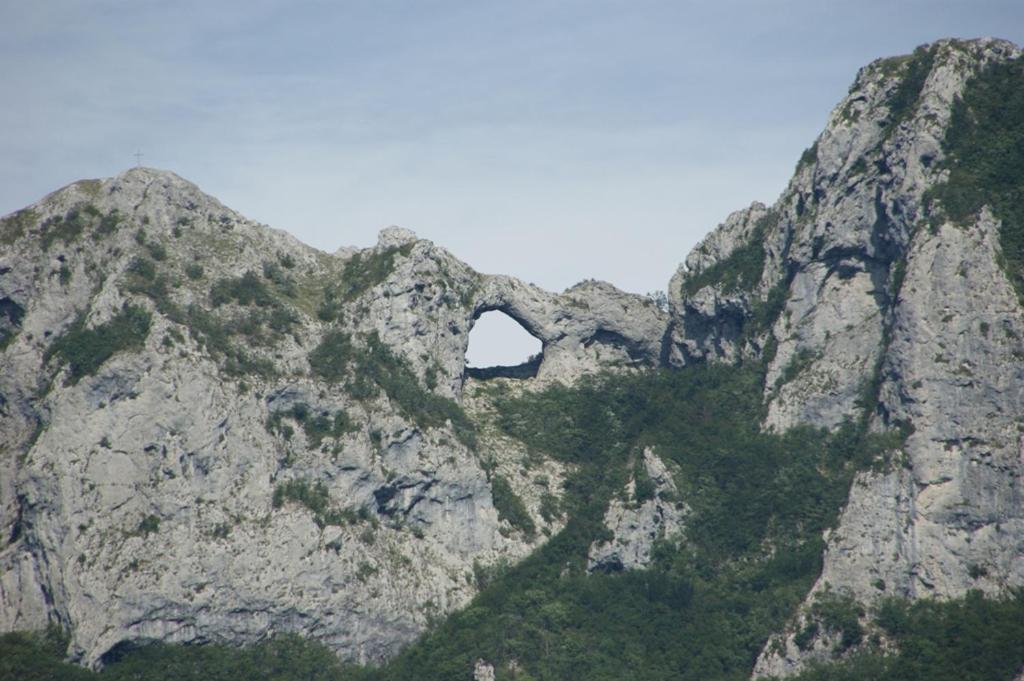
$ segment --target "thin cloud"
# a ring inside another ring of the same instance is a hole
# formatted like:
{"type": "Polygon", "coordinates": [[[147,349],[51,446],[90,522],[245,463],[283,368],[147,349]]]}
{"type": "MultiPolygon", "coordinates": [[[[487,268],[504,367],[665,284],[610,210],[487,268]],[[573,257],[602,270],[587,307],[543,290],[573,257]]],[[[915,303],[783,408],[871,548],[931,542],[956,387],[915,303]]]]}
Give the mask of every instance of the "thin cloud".
{"type": "Polygon", "coordinates": [[[926,1],[829,3],[789,0],[706,3],[605,0],[503,3],[365,1],[296,3],[280,1],[185,3],[53,0],[43,3],[7,3],[0,11],[8,35],[0,46],[0,87],[7,95],[0,113],[0,212],[11,211],[76,178],[112,175],[134,164],[133,152],[141,148],[146,164],[174,170],[241,211],[324,249],[372,243],[379,227],[398,222],[443,245],[482,271],[503,271],[557,290],[586,277],[599,277],[636,292],[662,288],[690,247],[731,211],[757,200],[772,202],[861,65],[879,56],[909,52],[915,45],[947,35],[1024,37],[1024,8],[1017,2],[926,1]]]}

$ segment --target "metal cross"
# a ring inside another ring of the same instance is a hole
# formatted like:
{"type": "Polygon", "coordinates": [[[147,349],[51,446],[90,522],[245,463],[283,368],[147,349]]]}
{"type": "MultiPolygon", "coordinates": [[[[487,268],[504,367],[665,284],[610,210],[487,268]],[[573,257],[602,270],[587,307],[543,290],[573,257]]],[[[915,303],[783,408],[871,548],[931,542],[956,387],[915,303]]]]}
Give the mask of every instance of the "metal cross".
{"type": "Polygon", "coordinates": [[[137,151],[134,155],[136,159],[136,167],[141,167],[141,159],[143,155],[140,151],[137,151]]]}

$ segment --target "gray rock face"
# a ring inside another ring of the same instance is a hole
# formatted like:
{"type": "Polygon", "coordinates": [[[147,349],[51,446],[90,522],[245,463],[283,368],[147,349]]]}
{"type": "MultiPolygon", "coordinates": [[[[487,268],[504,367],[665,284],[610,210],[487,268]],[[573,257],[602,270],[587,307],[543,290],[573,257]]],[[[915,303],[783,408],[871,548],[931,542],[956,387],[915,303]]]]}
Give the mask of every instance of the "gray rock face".
{"type": "Polygon", "coordinates": [[[493,666],[481,660],[477,660],[474,666],[473,675],[473,681],[494,681],[495,677],[495,671],[493,666]]]}
{"type": "Polygon", "coordinates": [[[594,543],[590,548],[588,559],[588,571],[612,572],[646,568],[650,563],[655,542],[662,540],[680,539],[688,509],[681,500],[672,475],[662,460],[647,448],[640,463],[643,468],[642,482],[635,474],[629,481],[621,496],[611,500],[604,519],[605,526],[612,534],[607,541],[594,543]]]}
{"type": "MultiPolygon", "coordinates": [[[[927,190],[945,181],[942,144],[956,100],[969,80],[989,63],[1018,58],[1021,50],[1001,40],[941,41],[904,58],[881,60],[861,70],[849,94],[832,113],[825,130],[802,160],[789,187],[771,209],[755,205],[734,215],[698,247],[674,279],[670,292],[675,313],[670,360],[675,364],[763,357],[769,361],[764,395],[769,407],[764,428],[781,431],[801,423],[832,429],[869,411],[871,429],[881,431],[900,425],[913,428],[893,466],[858,476],[837,528],[830,534],[823,573],[807,601],[828,590],[868,604],[881,596],[954,598],[975,587],[994,593],[1021,584],[1022,442],[1017,424],[1021,410],[1021,306],[999,263],[998,221],[984,210],[972,226],[929,225],[924,208],[927,190]],[[738,271],[753,273],[737,282],[738,271]]],[[[833,653],[827,642],[793,642],[806,608],[760,657],[754,676],[793,673],[812,659],[825,659],[833,653]]]]}
{"type": "MultiPolygon", "coordinates": [[[[513,463],[525,453],[483,428],[476,449],[453,422],[465,383],[465,354],[474,321],[486,310],[504,310],[544,343],[537,380],[569,380],[594,369],[656,365],[667,318],[650,301],[593,281],[555,295],[508,277],[482,275],[407,230],[386,228],[375,248],[328,255],[245,219],[170,173],[137,168],[111,180],[78,182],[3,222],[0,258],[0,319],[4,342],[0,376],[0,630],[40,628],[55,620],[72,630],[71,657],[90,665],[121,643],[140,640],[245,643],[282,631],[298,632],[329,645],[344,658],[367,663],[384,659],[423,630],[428,620],[462,606],[475,592],[473,565],[518,560],[544,538],[525,537],[497,516],[480,451],[502,470],[542,530],[538,496],[513,463]],[[149,329],[128,342],[114,331],[127,303],[149,315],[149,329]]],[[[553,463],[545,471],[557,484],[560,470],[553,463]]]]}
{"type": "Polygon", "coordinates": [[[773,354],[765,393],[771,409],[766,425],[781,430],[803,422],[833,427],[854,412],[861,387],[871,380],[883,345],[884,327],[894,303],[898,271],[923,220],[922,195],[943,178],[937,165],[953,102],[968,79],[990,61],[1012,58],[1020,51],[1007,42],[988,40],[975,42],[943,41],[931,47],[933,63],[923,74],[913,106],[898,106],[913,60],[907,58],[883,59],[861,70],[849,94],[833,112],[822,135],[805,154],[789,187],[770,210],[758,204],[734,214],[696,248],[672,281],[669,291],[675,313],[670,361],[678,366],[697,361],[731,361],[741,356],[758,356],[768,347],[773,354]],[[716,276],[703,280],[716,266],[734,274],[752,259],[741,257],[754,239],[763,242],[762,262],[746,267],[747,277],[716,276]]]}
{"type": "MultiPolygon", "coordinates": [[[[970,229],[945,224],[928,238],[914,241],[907,259],[907,274],[894,315],[892,339],[882,370],[881,407],[887,418],[913,424],[915,429],[904,444],[901,461],[890,471],[863,473],[855,483],[836,531],[829,538],[823,572],[810,597],[829,587],[868,603],[880,597],[957,598],[974,588],[996,595],[1024,583],[1024,456],[1024,440],[1019,429],[1024,371],[1020,341],[1024,320],[1016,295],[997,264],[997,224],[986,211],[970,229]]],[[[763,655],[756,670],[763,674],[786,674],[800,669],[810,659],[826,659],[831,650],[800,651],[787,635],[780,639],[784,653],[763,655]]]]}

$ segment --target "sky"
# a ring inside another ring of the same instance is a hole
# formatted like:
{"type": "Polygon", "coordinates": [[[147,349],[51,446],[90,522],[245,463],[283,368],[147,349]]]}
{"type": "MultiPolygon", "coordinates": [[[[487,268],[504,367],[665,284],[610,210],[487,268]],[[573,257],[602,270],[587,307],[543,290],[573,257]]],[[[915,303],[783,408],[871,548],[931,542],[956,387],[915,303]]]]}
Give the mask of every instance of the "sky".
{"type": "MultiPolygon", "coordinates": [[[[20,2],[0,2],[0,215],[13,211],[76,179],[113,176],[137,163],[174,171],[250,218],[281,228],[321,250],[374,245],[379,229],[395,223],[441,245],[482,272],[510,274],[557,292],[585,278],[603,279],[634,293],[662,289],[694,244],[728,215],[756,200],[771,204],[784,188],[803,149],[810,145],[862,65],[942,37],[997,36],[1024,44],[1024,3],[1019,0],[718,0],[405,1],[387,0],[283,1],[52,0],[20,2]]],[[[483,319],[472,337],[470,355],[479,364],[514,362],[531,349],[511,341],[511,330],[483,319]],[[486,345],[515,359],[477,351],[477,335],[487,335],[486,345]]]]}

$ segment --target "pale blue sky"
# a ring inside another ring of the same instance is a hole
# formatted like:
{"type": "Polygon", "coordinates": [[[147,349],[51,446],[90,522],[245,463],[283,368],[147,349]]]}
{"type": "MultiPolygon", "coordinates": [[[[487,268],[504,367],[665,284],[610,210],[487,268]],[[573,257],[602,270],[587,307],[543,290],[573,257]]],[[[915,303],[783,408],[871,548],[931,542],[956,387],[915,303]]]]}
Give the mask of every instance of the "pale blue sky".
{"type": "Polygon", "coordinates": [[[0,6],[0,89],[0,213],[8,213],[77,178],[111,176],[134,164],[136,148],[144,153],[143,164],[175,171],[239,211],[326,250],[373,243],[380,227],[398,223],[446,247],[481,271],[508,273],[557,291],[590,276],[639,292],[662,288],[693,244],[729,213],[756,200],[772,202],[861,65],[938,38],[993,35],[1024,42],[1024,4],[1018,0],[719,1],[565,0],[560,2],[276,1],[45,0],[0,6]]]}

